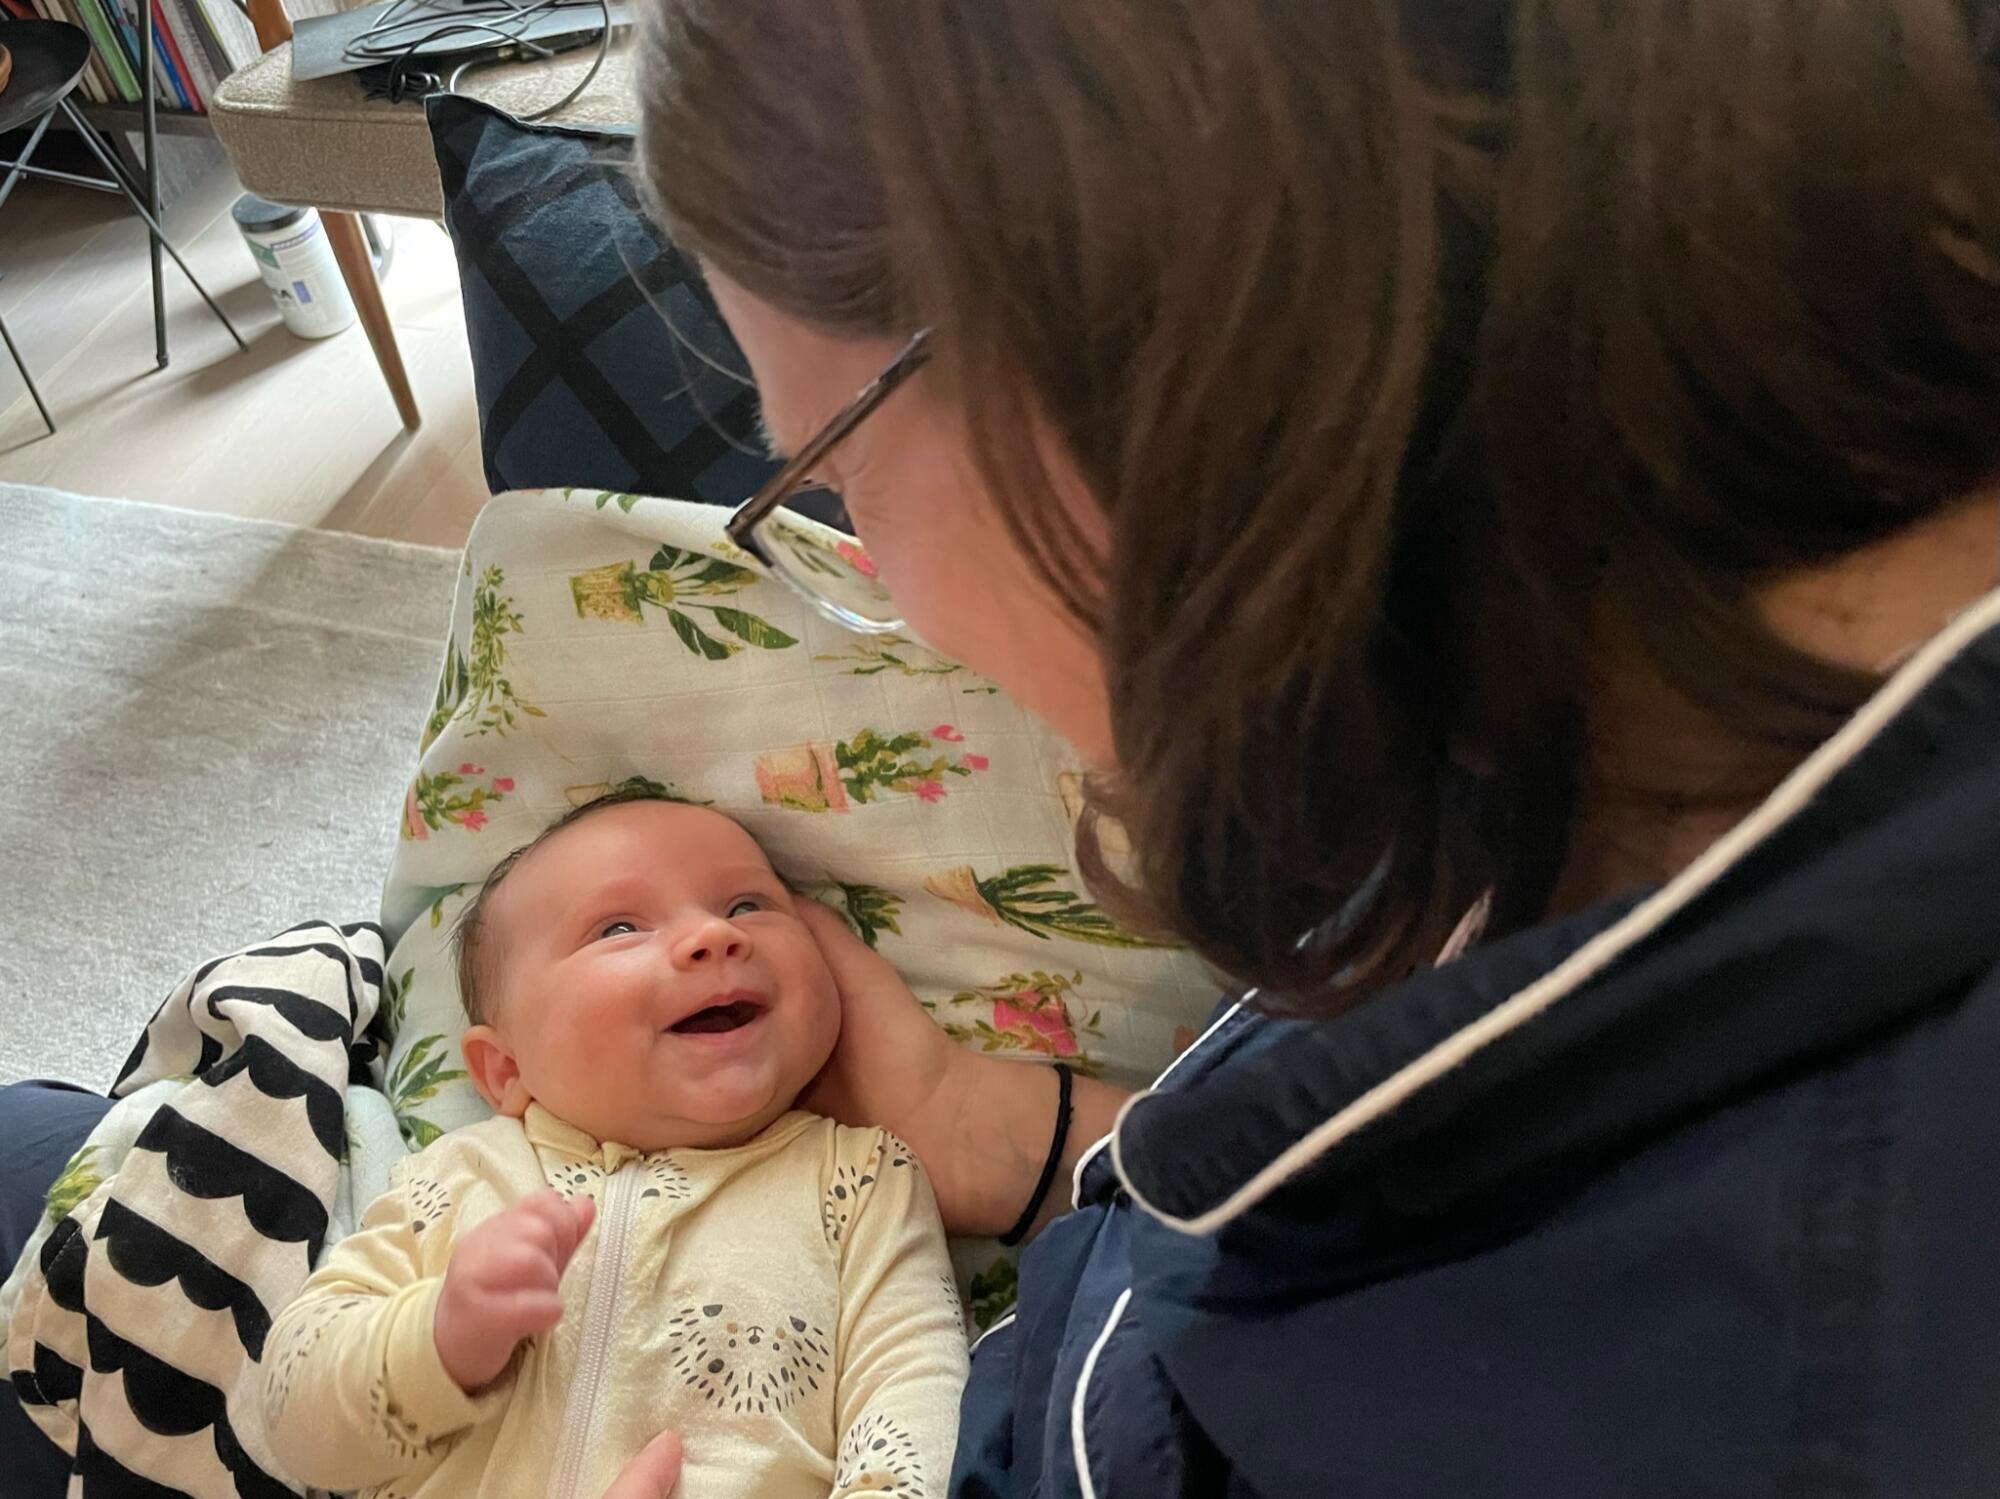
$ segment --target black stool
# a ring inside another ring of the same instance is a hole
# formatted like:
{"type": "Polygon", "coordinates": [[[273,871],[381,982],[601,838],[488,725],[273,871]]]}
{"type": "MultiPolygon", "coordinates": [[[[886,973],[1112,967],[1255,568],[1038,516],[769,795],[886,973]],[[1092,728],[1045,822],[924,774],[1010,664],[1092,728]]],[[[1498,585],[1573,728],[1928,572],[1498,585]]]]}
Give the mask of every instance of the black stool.
{"type": "MultiPolygon", "coordinates": [[[[13,20],[0,27],[0,39],[13,55],[12,77],[0,94],[0,134],[33,124],[32,132],[17,162],[0,164],[8,172],[0,188],[1,207],[24,175],[122,195],[146,225],[155,245],[165,250],[242,349],[248,346],[166,237],[132,181],[97,132],[72,103],[71,96],[85,72],[92,45],[85,31],[63,22],[13,20]],[[62,114],[109,175],[105,180],[29,165],[32,156],[57,113],[62,114]]],[[[0,336],[51,433],[56,426],[2,318],[0,336]]],[[[167,364],[161,263],[157,254],[152,257],[156,335],[160,367],[167,364]]]]}

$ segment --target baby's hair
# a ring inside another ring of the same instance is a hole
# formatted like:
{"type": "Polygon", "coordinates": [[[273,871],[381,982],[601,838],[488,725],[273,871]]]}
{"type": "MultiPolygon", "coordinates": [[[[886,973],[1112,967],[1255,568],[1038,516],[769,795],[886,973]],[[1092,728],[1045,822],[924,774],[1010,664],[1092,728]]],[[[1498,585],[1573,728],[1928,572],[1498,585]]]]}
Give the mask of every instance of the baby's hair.
{"type": "Polygon", "coordinates": [[[592,813],[611,806],[640,802],[677,802],[681,799],[664,793],[649,783],[623,785],[571,809],[530,841],[506,855],[496,865],[455,921],[452,937],[461,1002],[468,1020],[475,1025],[488,1021],[492,973],[483,960],[485,941],[485,906],[493,894],[523,858],[559,832],[592,813]]]}

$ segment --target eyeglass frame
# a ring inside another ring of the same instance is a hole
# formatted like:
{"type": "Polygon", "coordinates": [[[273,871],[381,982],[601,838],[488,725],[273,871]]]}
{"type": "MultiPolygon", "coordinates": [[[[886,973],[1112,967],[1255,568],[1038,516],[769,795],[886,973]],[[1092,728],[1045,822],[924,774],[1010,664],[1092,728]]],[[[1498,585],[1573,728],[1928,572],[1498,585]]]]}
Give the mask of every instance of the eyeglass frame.
{"type": "Polygon", "coordinates": [[[888,622],[864,621],[811,589],[775,560],[755,531],[791,497],[811,484],[813,472],[831,451],[845,439],[928,361],[931,329],[919,329],[889,363],[750,497],[733,511],[724,529],[728,540],[756,558],[821,613],[851,629],[884,634],[902,627],[901,619],[888,622]]]}

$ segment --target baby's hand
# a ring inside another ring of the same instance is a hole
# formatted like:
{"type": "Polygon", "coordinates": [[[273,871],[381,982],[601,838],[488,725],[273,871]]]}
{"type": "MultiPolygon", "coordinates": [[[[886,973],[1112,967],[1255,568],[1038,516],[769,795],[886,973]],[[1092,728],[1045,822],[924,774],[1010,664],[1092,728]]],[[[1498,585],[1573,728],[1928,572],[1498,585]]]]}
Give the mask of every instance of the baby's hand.
{"type": "Polygon", "coordinates": [[[560,1277],[595,1218],[595,1203],[587,1197],[568,1202],[553,1190],[543,1190],[500,1212],[465,1235],[453,1248],[435,1314],[433,1332],[438,1354],[447,1373],[468,1394],[475,1393],[500,1376],[520,1341],[555,1326],[561,1318],[560,1277]]]}

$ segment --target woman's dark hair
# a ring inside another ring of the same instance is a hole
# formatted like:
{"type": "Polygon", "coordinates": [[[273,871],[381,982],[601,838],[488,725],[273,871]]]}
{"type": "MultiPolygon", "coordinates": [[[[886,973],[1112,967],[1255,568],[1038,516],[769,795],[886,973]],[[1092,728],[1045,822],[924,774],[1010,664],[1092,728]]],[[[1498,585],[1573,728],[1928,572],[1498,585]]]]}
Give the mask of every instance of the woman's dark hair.
{"type": "MultiPolygon", "coordinates": [[[[1851,710],[1873,680],[1803,655],[1760,622],[1751,591],[1780,571],[1840,556],[1954,502],[2000,469],[2000,147],[1975,0],[1251,0],[1094,4],[1065,0],[661,0],[649,41],[642,138],[645,181],[675,238],[761,299],[836,336],[936,331],[930,390],[965,411],[978,460],[1017,542],[1102,643],[1121,774],[1094,794],[1127,828],[1150,915],[1224,970],[1330,1007],[1425,960],[1484,890],[1503,926],[1535,918],[1549,902],[1585,766],[1587,681],[1609,640],[1767,755],[1772,778],[1851,710]],[[1038,469],[1035,420],[1063,441],[1111,523],[1105,575],[1079,575],[1083,547],[1038,469]]],[[[1665,786],[1661,795],[1723,795],[1721,786],[1665,786]]]]}

